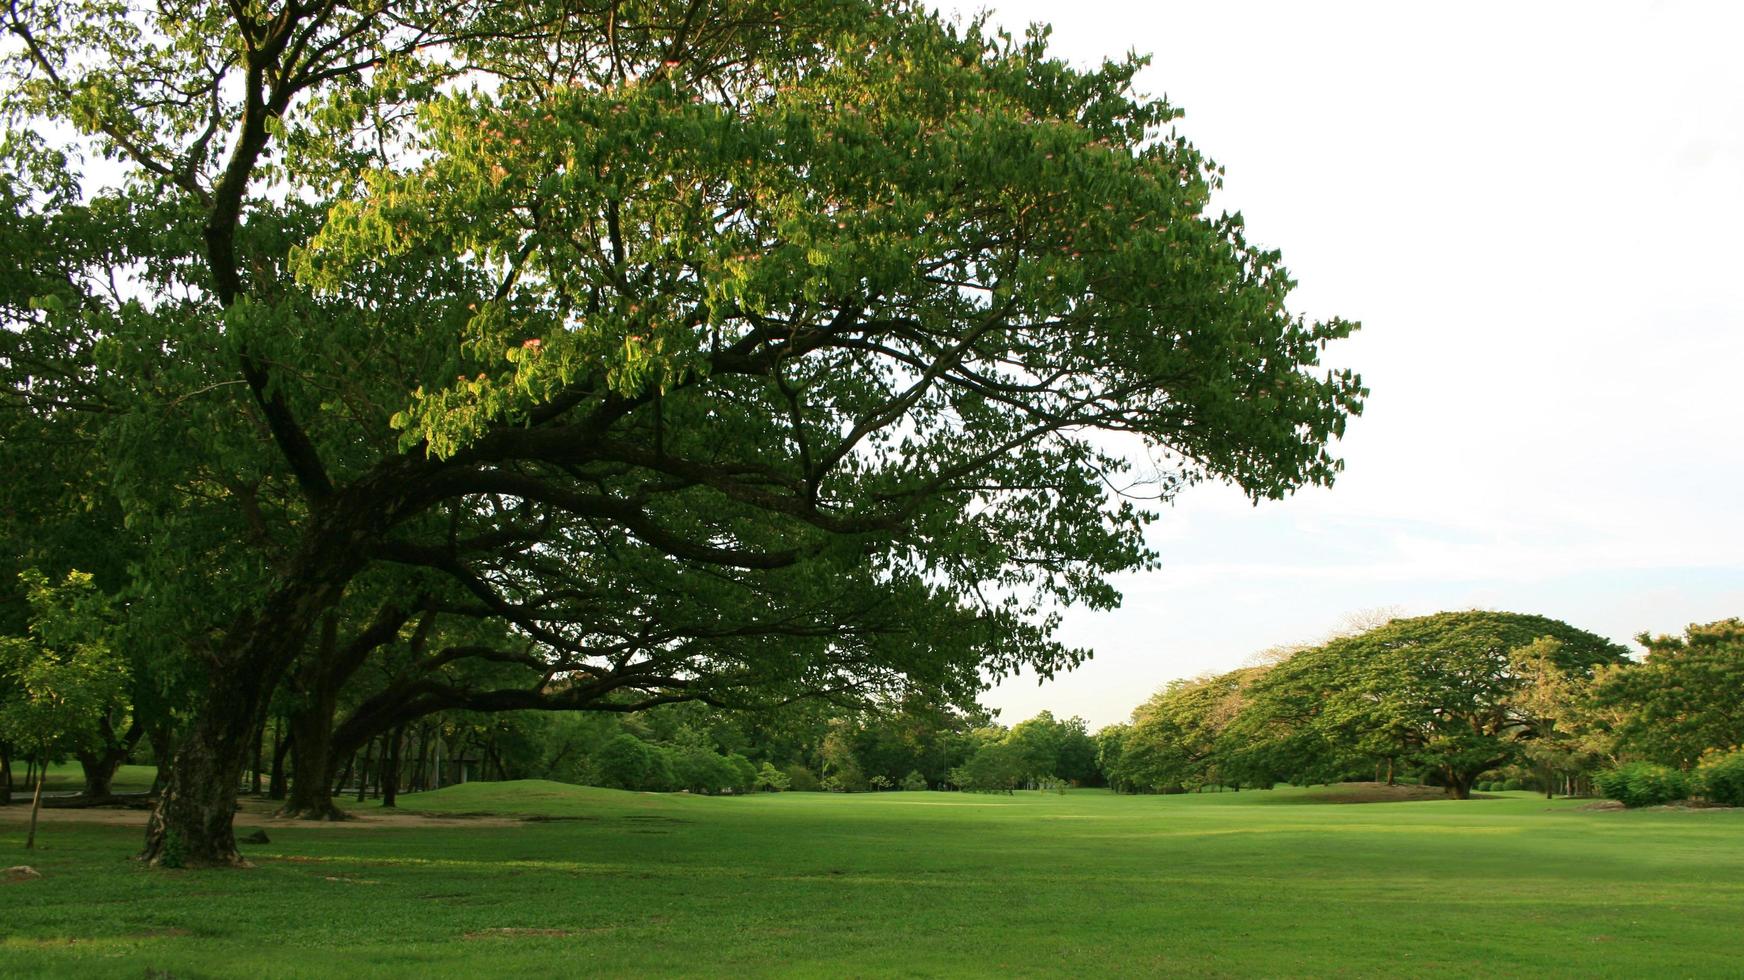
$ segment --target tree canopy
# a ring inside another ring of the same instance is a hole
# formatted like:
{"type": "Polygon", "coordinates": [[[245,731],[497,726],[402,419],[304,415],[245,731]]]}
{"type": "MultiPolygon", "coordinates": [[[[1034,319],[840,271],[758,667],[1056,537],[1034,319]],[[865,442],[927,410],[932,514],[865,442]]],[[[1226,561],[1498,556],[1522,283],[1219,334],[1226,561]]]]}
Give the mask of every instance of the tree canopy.
{"type": "Polygon", "coordinates": [[[1472,610],[1401,619],[1297,653],[1266,672],[1252,687],[1253,713],[1243,726],[1257,742],[1270,737],[1313,758],[1315,746],[1332,755],[1330,769],[1348,769],[1353,763],[1400,762],[1437,771],[1454,796],[1466,798],[1477,775],[1513,760],[1523,744],[1548,729],[1545,719],[1531,710],[1529,676],[1518,653],[1547,638],[1556,642],[1543,650],[1554,669],[1587,679],[1598,667],[1625,662],[1626,652],[1617,643],[1543,616],[1472,610]]]}
{"type": "Polygon", "coordinates": [[[32,279],[3,299],[6,396],[45,440],[78,434],[92,452],[91,479],[139,547],[140,614],[172,629],[202,674],[146,849],[156,859],[172,834],[191,863],[235,863],[230,797],[273,693],[301,658],[350,685],[349,657],[377,658],[431,636],[396,706],[631,708],[681,699],[770,704],[802,696],[972,698],[990,674],[1067,669],[1085,656],[1052,638],[1058,605],[1117,603],[1108,574],[1150,563],[1144,503],[1199,479],[1229,480],[1258,500],[1335,478],[1332,444],[1365,395],[1356,375],[1319,366],[1320,351],[1354,326],[1292,315],[1280,255],[1246,242],[1240,217],[1209,210],[1219,169],[1169,127],[1178,109],[1132,91],[1136,57],[1078,70],[1049,55],[1044,31],[1017,38],[876,0],[564,3],[149,5],[20,2],[5,9],[5,220],[55,248],[20,246],[32,279]],[[1103,434],[1129,435],[1160,464],[1138,472],[1103,434]],[[83,153],[116,161],[119,180],[87,179],[83,153]],[[456,680],[466,663],[508,665],[510,675],[456,680]]]}

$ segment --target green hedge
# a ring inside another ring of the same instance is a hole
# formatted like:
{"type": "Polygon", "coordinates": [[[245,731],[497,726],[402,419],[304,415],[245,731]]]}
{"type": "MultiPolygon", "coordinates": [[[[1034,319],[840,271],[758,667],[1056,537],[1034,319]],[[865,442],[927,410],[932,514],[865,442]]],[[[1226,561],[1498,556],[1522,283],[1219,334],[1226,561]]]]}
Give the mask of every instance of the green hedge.
{"type": "Polygon", "coordinates": [[[1700,777],[1705,788],[1704,794],[1709,801],[1734,806],[1744,806],[1744,751],[1736,751],[1708,762],[1700,769],[1700,777]]]}
{"type": "Polygon", "coordinates": [[[1594,778],[1594,785],[1603,796],[1620,802],[1629,807],[1653,806],[1687,798],[1693,789],[1688,774],[1678,770],[1649,763],[1634,763],[1598,773],[1594,778]]]}

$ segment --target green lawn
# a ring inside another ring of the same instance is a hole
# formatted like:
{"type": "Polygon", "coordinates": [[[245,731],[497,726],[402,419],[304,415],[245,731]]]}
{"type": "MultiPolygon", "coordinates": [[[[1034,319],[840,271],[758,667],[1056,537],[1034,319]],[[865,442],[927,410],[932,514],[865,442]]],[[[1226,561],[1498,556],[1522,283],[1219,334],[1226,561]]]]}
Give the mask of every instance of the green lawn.
{"type": "Polygon", "coordinates": [[[1744,921],[1744,811],[1598,812],[1521,793],[1477,801],[1325,805],[1296,790],[1180,797],[1119,797],[1097,791],[1007,796],[919,793],[701,798],[622,793],[545,783],[473,784],[404,799],[407,810],[540,816],[524,822],[469,820],[436,827],[272,826],[272,843],[247,849],[258,868],[242,872],[150,872],[127,860],[141,837],[137,827],[45,823],[38,852],[21,851],[23,807],[0,811],[0,866],[28,861],[43,877],[0,885],[0,974],[211,976],[671,974],[932,975],[947,974],[1434,975],[1740,975],[1739,930],[1744,921]]]}
{"type": "MultiPolygon", "coordinates": [[[[121,794],[149,792],[155,779],[156,767],[141,765],[124,765],[117,768],[111,787],[113,792],[121,794]]],[[[76,762],[49,764],[44,785],[45,792],[80,792],[84,786],[83,770],[76,762]]],[[[26,767],[22,761],[14,760],[14,797],[21,795],[27,798],[35,788],[34,783],[26,783],[26,767]]]]}

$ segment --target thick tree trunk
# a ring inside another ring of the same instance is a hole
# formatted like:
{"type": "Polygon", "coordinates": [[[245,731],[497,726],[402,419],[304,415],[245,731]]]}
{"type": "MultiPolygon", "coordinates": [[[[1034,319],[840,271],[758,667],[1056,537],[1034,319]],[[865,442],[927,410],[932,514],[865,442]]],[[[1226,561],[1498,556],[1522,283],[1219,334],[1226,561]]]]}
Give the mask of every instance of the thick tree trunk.
{"type": "Polygon", "coordinates": [[[0,805],[11,805],[12,781],[11,759],[9,748],[4,743],[0,743],[0,805]]]}
{"type": "Polygon", "coordinates": [[[84,775],[84,797],[93,800],[103,800],[113,796],[112,785],[114,774],[132,752],[144,733],[142,725],[135,719],[126,731],[117,737],[108,719],[104,717],[100,726],[101,745],[96,749],[76,753],[84,775]]]}
{"type": "Polygon", "coordinates": [[[248,756],[248,740],[255,728],[255,714],[259,701],[255,678],[239,672],[215,672],[205,701],[176,754],[156,808],[148,822],[143,860],[155,865],[176,867],[247,866],[236,848],[232,824],[237,805],[237,791],[248,756]]]}
{"type": "Polygon", "coordinates": [[[344,820],[346,816],[333,801],[334,763],[332,756],[332,730],[336,704],[336,693],[317,683],[315,691],[305,691],[306,703],[290,715],[293,768],[286,802],[279,815],[311,820],[344,820]]]}
{"type": "Polygon", "coordinates": [[[80,753],[78,755],[84,777],[83,795],[89,799],[107,799],[113,795],[112,788],[113,777],[121,761],[106,754],[80,753]]]}
{"type": "Polygon", "coordinates": [[[1447,794],[1458,800],[1470,800],[1472,784],[1475,780],[1475,774],[1447,773],[1447,794]]]}
{"type": "Polygon", "coordinates": [[[156,771],[150,792],[154,795],[160,794],[169,781],[175,753],[172,729],[169,723],[153,727],[148,734],[148,739],[151,744],[156,771]]]}
{"type": "Polygon", "coordinates": [[[287,793],[286,757],[294,741],[283,734],[283,724],[282,719],[275,724],[275,743],[268,789],[268,799],[279,801],[285,800],[287,793]]]}

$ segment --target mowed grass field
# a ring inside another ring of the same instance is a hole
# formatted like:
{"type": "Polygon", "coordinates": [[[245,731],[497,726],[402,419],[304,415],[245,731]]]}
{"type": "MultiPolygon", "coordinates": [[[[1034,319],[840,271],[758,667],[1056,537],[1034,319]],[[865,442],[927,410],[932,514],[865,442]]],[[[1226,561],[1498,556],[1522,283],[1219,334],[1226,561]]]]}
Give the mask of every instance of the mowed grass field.
{"type": "Polygon", "coordinates": [[[1167,797],[1120,797],[1101,791],[1004,796],[934,793],[790,794],[713,798],[628,793],[531,782],[466,785],[403,799],[403,808],[445,818],[387,817],[371,806],[347,825],[287,825],[251,811],[239,817],[240,832],[266,826],[272,842],[244,848],[257,867],[250,871],[152,872],[129,860],[141,840],[137,823],[97,824],[49,814],[34,854],[21,850],[26,807],[0,808],[0,866],[29,862],[42,877],[0,881],[0,975],[268,977],[637,974],[744,975],[1299,975],[1744,976],[1744,811],[1613,811],[1521,793],[1465,802],[1327,804],[1324,791],[1288,790],[1167,797]]]}

